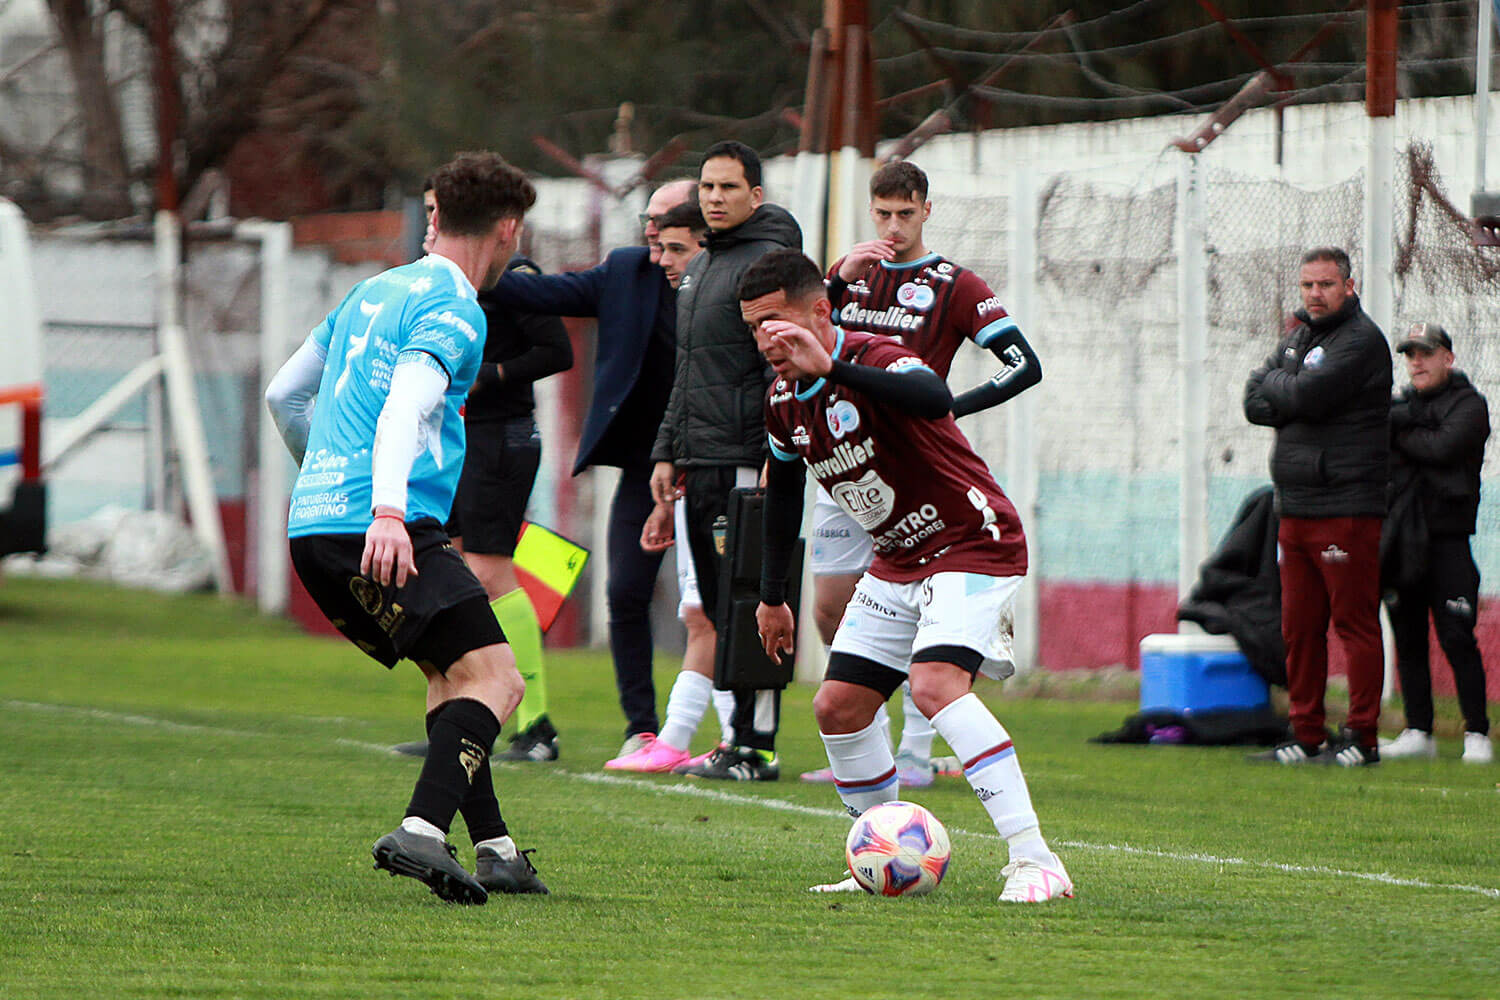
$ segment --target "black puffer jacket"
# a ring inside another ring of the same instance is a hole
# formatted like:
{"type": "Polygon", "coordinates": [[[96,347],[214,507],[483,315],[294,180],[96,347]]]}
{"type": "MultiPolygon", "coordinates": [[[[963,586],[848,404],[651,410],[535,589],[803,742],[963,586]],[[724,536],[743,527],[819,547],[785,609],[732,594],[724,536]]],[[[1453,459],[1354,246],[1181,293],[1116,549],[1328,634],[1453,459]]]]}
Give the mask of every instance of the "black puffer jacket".
{"type": "Polygon", "coordinates": [[[1392,476],[1399,479],[1408,468],[1418,479],[1417,493],[1430,535],[1469,535],[1475,532],[1484,449],[1490,430],[1487,402],[1462,372],[1454,369],[1441,387],[1421,394],[1409,385],[1391,408],[1392,455],[1396,466],[1392,476]]]}
{"type": "Polygon", "coordinates": [[[1315,322],[1301,309],[1294,315],[1301,323],[1282,339],[1275,354],[1251,374],[1244,392],[1244,412],[1249,422],[1277,429],[1270,464],[1279,516],[1309,518],[1385,515],[1390,450],[1388,421],[1393,381],[1391,351],[1383,334],[1351,294],[1339,311],[1315,322]]]}
{"type": "Polygon", "coordinates": [[[794,218],[779,206],[764,203],[741,225],[723,232],[710,232],[705,251],[690,263],[678,291],[675,375],[670,399],[652,453],[653,461],[670,461],[684,467],[760,466],[765,458],[764,398],[772,373],[758,352],[742,318],[737,293],[742,274],[763,254],[782,247],[801,248],[801,230],[794,218]]]}

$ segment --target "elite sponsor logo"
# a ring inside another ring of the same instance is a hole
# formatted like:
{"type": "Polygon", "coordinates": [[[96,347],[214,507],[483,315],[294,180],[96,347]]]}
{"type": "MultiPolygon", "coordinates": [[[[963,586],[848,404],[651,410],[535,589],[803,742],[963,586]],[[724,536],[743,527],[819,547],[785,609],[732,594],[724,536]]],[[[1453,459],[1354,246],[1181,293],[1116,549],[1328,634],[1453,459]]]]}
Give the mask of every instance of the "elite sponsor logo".
{"type": "Polygon", "coordinates": [[[886,366],[886,370],[893,372],[900,372],[912,369],[921,369],[929,367],[920,358],[913,356],[905,356],[895,360],[886,366]]]}
{"type": "Polygon", "coordinates": [[[882,310],[867,309],[850,304],[843,307],[839,314],[838,323],[846,327],[851,326],[862,329],[891,330],[918,330],[925,324],[926,317],[912,314],[900,306],[891,306],[882,310]]]}
{"type": "Polygon", "coordinates": [[[1004,312],[1004,309],[998,297],[999,296],[991,296],[978,304],[977,309],[978,316],[983,317],[993,312],[1004,312]]]}
{"type": "Polygon", "coordinates": [[[839,444],[828,458],[809,464],[815,477],[821,480],[853,470],[870,462],[873,458],[874,444],[872,439],[860,443],[846,442],[839,444]]]}
{"type": "Polygon", "coordinates": [[[1344,563],[1348,561],[1350,557],[1347,551],[1343,550],[1336,544],[1330,543],[1320,554],[1322,560],[1326,563],[1344,563]]]}
{"type": "Polygon", "coordinates": [[[832,484],[828,488],[834,500],[867,532],[871,532],[890,517],[894,507],[895,491],[875,470],[868,470],[857,481],[832,484]]]}
{"type": "Polygon", "coordinates": [[[792,445],[800,447],[808,447],[811,443],[811,438],[805,426],[799,424],[793,430],[791,436],[792,445]]]}

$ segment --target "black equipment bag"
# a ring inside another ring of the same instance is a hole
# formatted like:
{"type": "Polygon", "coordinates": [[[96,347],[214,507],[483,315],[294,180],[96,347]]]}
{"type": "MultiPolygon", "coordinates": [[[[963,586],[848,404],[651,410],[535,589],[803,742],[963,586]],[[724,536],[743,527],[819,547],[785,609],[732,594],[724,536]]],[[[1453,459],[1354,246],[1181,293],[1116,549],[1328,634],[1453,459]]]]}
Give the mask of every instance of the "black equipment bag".
{"type": "MultiPolygon", "coordinates": [[[[762,523],[765,494],[760,488],[736,488],[730,493],[726,529],[721,550],[714,680],[717,689],[780,689],[791,683],[795,673],[794,655],[779,664],[767,657],[759,638],[755,614],[760,601],[760,581],[762,565],[762,523]]],[[[799,607],[804,541],[798,539],[789,571],[787,605],[795,617],[799,607]]]]}

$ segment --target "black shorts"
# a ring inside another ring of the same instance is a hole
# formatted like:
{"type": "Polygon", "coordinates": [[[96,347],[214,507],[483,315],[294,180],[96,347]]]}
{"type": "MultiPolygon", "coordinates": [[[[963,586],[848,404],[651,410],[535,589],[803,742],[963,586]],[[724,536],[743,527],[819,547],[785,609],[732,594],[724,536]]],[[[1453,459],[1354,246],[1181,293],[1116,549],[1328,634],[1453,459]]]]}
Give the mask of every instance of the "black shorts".
{"type": "Polygon", "coordinates": [[[381,586],[359,572],[366,538],[361,534],[308,535],[289,540],[294,570],[319,608],[339,631],[367,654],[391,669],[403,657],[445,673],[450,665],[470,650],[506,641],[482,588],[435,518],[423,518],[408,524],[418,576],[409,577],[404,587],[381,586]]]}
{"type": "Polygon", "coordinates": [[[527,505],[540,466],[541,440],[535,421],[528,417],[502,421],[466,424],[466,454],[450,517],[446,526],[450,537],[461,538],[464,552],[513,556],[527,505]]]}

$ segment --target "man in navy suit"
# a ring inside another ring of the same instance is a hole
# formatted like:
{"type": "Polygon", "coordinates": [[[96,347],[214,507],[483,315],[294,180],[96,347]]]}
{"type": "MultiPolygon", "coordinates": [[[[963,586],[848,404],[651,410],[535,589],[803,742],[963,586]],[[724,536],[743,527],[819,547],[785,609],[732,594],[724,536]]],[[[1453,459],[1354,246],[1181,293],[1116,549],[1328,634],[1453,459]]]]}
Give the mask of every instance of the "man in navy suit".
{"type": "Polygon", "coordinates": [[[491,293],[497,301],[534,312],[568,316],[592,316],[598,319],[591,404],[581,431],[573,475],[595,465],[619,467],[621,474],[611,504],[607,535],[609,633],[621,706],[627,719],[626,740],[620,756],[631,754],[655,736],[658,726],[652,670],[653,644],[648,607],[664,552],[642,550],[642,528],[653,510],[650,451],[670,394],[675,355],[676,281],[685,265],[674,262],[675,275],[663,267],[657,222],[670,210],[688,200],[697,188],[692,179],[665,183],[650,198],[643,222],[647,246],[624,247],[611,251],[602,263],[588,270],[545,275],[508,272],[491,293]]]}

